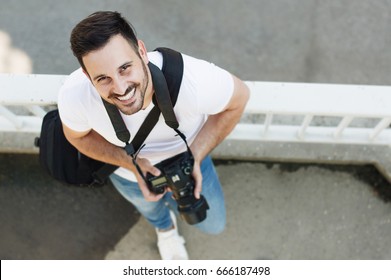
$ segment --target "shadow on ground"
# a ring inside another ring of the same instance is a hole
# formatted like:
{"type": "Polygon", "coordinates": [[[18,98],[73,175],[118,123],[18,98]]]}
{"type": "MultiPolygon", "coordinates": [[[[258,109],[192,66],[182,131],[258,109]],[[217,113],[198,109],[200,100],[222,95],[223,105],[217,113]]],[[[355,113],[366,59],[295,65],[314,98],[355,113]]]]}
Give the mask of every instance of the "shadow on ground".
{"type": "MultiPolygon", "coordinates": [[[[324,164],[300,163],[272,162],[265,162],[257,161],[258,163],[262,163],[269,169],[274,168],[272,167],[277,166],[281,172],[295,172],[301,169],[306,169],[309,167],[316,167],[321,168],[332,171],[342,172],[350,174],[355,178],[360,181],[365,183],[370,186],[375,194],[380,199],[385,202],[391,202],[391,185],[373,165],[346,165],[324,164]]],[[[214,160],[215,164],[217,165],[238,164],[244,161],[228,160],[230,161],[222,160],[214,160]]]]}

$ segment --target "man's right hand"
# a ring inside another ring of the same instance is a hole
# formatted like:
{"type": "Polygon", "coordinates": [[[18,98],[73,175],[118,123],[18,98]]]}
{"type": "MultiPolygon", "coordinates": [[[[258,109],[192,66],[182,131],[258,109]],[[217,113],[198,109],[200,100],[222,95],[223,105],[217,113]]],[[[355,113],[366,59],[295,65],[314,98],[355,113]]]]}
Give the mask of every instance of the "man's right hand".
{"type": "MultiPolygon", "coordinates": [[[[161,199],[165,194],[167,191],[167,189],[164,193],[160,194],[156,194],[150,191],[146,183],[142,177],[137,170],[132,171],[136,176],[140,189],[143,194],[145,199],[148,201],[157,201],[161,199]]],[[[161,171],[150,163],[148,159],[142,158],[137,158],[137,163],[143,173],[144,177],[146,177],[146,174],[149,173],[155,176],[159,176],[161,173],[161,171]]]]}

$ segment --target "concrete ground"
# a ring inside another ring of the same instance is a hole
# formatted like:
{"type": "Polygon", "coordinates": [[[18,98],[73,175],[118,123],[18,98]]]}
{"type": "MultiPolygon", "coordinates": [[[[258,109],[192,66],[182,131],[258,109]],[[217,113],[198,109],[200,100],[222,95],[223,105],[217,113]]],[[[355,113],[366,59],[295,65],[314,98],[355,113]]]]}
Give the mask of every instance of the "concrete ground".
{"type": "MultiPolygon", "coordinates": [[[[389,235],[391,228],[391,186],[370,166],[359,167],[249,162],[217,162],[217,168],[225,193],[227,208],[227,229],[219,236],[209,236],[195,230],[180,220],[179,227],[186,240],[191,259],[391,259],[391,240],[389,235]]],[[[0,156],[0,224],[0,259],[159,259],[154,230],[109,184],[97,189],[71,187],[58,183],[43,172],[35,155],[4,155],[0,156]]]]}
{"type": "MultiPolygon", "coordinates": [[[[148,1],[92,0],[87,2],[51,0],[0,0],[0,29],[12,39],[12,48],[22,50],[32,60],[32,72],[38,74],[68,74],[78,66],[69,49],[69,34],[73,26],[81,19],[96,10],[119,10],[130,20],[150,50],[160,46],[167,46],[220,65],[245,80],[390,85],[391,53],[391,17],[389,0],[370,1],[360,0],[354,1],[282,0],[206,1],[154,0],[148,1]]],[[[180,222],[180,228],[187,241],[189,254],[192,259],[391,259],[390,187],[372,167],[306,165],[252,162],[225,162],[217,167],[225,192],[228,215],[227,229],[222,235],[210,237],[193,230],[186,224],[180,222]]],[[[68,188],[50,179],[40,168],[35,155],[1,154],[0,159],[0,259],[158,259],[153,229],[115,191],[110,184],[100,189],[82,189],[68,188]]]]}
{"type": "MultiPolygon", "coordinates": [[[[391,259],[391,239],[389,235],[391,229],[390,204],[383,201],[368,184],[357,179],[353,170],[345,170],[334,166],[331,170],[324,167],[314,166],[301,166],[295,171],[286,170],[290,165],[255,163],[234,163],[217,166],[225,192],[228,222],[225,232],[217,236],[210,236],[196,231],[182,221],[179,229],[185,237],[190,258],[195,259],[267,259],[271,260],[280,259],[391,259]]],[[[159,259],[156,248],[156,236],[153,230],[142,217],[117,244],[113,250],[106,255],[106,259],[159,259]]],[[[375,175],[373,169],[369,174],[375,175]]]]}

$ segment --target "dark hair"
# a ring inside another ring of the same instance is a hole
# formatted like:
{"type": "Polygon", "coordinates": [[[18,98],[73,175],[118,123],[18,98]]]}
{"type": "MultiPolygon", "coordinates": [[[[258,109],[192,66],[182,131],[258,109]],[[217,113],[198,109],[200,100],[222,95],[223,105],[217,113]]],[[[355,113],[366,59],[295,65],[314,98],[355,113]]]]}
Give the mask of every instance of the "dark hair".
{"type": "Polygon", "coordinates": [[[138,44],[134,29],[130,23],[117,12],[105,11],[99,11],[90,15],[77,24],[72,31],[70,39],[71,47],[74,55],[78,60],[83,69],[86,70],[82,58],[90,52],[97,50],[105,46],[112,37],[119,34],[123,36],[130,44],[138,55],[138,44]]]}

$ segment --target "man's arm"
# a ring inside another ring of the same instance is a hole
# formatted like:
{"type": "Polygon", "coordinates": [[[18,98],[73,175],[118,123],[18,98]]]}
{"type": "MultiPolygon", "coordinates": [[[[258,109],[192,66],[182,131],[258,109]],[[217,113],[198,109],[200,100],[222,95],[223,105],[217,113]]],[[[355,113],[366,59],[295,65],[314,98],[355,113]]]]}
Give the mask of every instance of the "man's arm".
{"type": "Polygon", "coordinates": [[[198,199],[199,193],[201,192],[202,176],[200,169],[200,163],[214,148],[224,140],[233,129],[239,121],[245,108],[250,95],[249,89],[245,83],[233,75],[234,83],[234,92],[229,102],[223,111],[215,115],[208,116],[208,119],[195,139],[190,147],[195,159],[195,163],[193,175],[196,182],[195,194],[198,199]]]}
{"type": "Polygon", "coordinates": [[[64,133],[68,141],[74,146],[82,153],[90,157],[100,161],[119,166],[126,168],[134,172],[134,167],[131,161],[131,158],[126,154],[125,150],[110,143],[99,134],[93,130],[82,132],[78,132],[73,130],[68,127],[63,123],[63,127],[64,133]]]}
{"type": "MultiPolygon", "coordinates": [[[[78,132],[71,129],[63,123],[63,131],[68,141],[82,153],[90,157],[100,161],[125,168],[133,172],[136,177],[141,190],[144,196],[147,200],[154,201],[159,200],[163,195],[156,195],[150,192],[146,184],[143,179],[139,174],[129,155],[127,155],[124,149],[110,143],[94,130],[91,130],[83,132],[78,132]]],[[[160,175],[160,170],[155,167],[146,159],[138,158],[137,162],[141,169],[144,173],[148,172],[156,176],[160,175]]]]}

